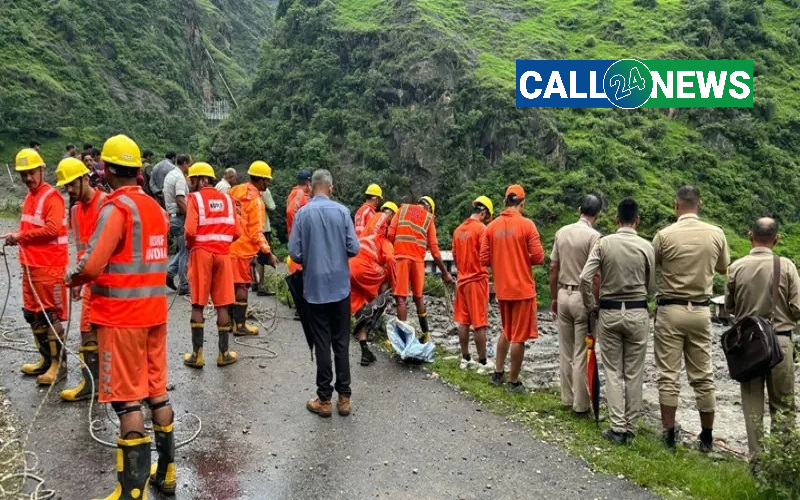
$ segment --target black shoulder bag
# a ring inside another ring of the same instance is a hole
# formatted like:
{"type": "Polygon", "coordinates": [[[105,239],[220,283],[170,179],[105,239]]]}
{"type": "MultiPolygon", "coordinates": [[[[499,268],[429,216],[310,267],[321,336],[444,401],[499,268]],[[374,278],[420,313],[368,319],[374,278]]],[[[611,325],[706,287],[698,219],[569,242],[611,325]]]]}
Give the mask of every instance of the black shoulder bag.
{"type": "Polygon", "coordinates": [[[726,357],[731,378],[739,382],[746,382],[765,375],[774,367],[783,361],[783,353],[780,347],[778,339],[773,327],[773,317],[779,298],[780,266],[780,260],[779,256],[774,256],[773,265],[772,296],[772,307],[768,319],[761,316],[748,316],[740,319],[728,330],[722,335],[721,344],[726,357]]]}

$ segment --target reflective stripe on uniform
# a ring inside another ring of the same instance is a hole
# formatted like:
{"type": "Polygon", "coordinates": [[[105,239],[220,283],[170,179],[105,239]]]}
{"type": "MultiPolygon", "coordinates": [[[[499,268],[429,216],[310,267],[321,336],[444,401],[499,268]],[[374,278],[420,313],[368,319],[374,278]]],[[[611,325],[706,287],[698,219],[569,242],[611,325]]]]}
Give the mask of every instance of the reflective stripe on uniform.
{"type": "Polygon", "coordinates": [[[229,243],[233,241],[233,235],[213,234],[205,234],[203,235],[198,235],[194,238],[196,242],[205,242],[212,241],[229,242],[229,243]]]}
{"type": "Polygon", "coordinates": [[[127,299],[134,298],[142,298],[163,296],[166,292],[166,286],[140,287],[134,287],[128,288],[118,287],[112,288],[99,285],[91,284],[91,293],[94,295],[111,298],[127,299]]]}
{"type": "Polygon", "coordinates": [[[230,196],[223,194],[225,198],[227,206],[227,215],[224,217],[206,217],[205,210],[205,203],[199,191],[192,194],[196,199],[198,207],[198,227],[216,224],[234,225],[235,223],[233,208],[233,204],[230,196]]]}
{"type": "Polygon", "coordinates": [[[169,263],[165,261],[163,262],[144,262],[124,264],[122,263],[110,263],[106,266],[105,271],[108,274],[139,274],[162,273],[166,272],[169,263]]]}

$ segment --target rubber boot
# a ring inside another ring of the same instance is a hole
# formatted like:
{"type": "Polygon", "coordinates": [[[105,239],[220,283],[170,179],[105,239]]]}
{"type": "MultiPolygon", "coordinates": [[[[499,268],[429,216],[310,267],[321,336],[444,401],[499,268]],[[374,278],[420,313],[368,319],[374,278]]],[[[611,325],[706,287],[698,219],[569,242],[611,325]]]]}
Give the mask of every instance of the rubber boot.
{"type": "Polygon", "coordinates": [[[174,432],[173,431],[174,423],[164,426],[153,423],[156,447],[158,455],[158,459],[157,463],[152,465],[150,471],[150,480],[155,487],[162,493],[169,495],[174,495],[176,488],[176,473],[174,460],[175,450],[174,432]]]}
{"type": "Polygon", "coordinates": [[[217,360],[217,366],[226,366],[235,363],[238,359],[238,355],[235,351],[229,350],[229,336],[232,330],[231,324],[226,326],[218,326],[219,338],[218,344],[219,348],[219,352],[217,360]]]}
{"type": "Polygon", "coordinates": [[[118,439],[116,461],[118,481],[114,491],[102,500],[138,500],[146,498],[146,490],[149,479],[150,465],[150,436],[136,439],[118,439]]]}
{"type": "Polygon", "coordinates": [[[22,364],[21,371],[27,375],[41,375],[49,370],[51,363],[51,357],[47,340],[49,328],[45,327],[46,328],[32,328],[35,344],[41,356],[40,360],[34,363],[22,364]]]}
{"type": "Polygon", "coordinates": [[[191,322],[192,348],[192,352],[184,354],[184,364],[194,368],[202,368],[204,365],[203,351],[204,329],[204,323],[197,323],[191,322]]]}
{"type": "Polygon", "coordinates": [[[420,342],[425,343],[429,342],[430,338],[430,334],[429,329],[427,318],[427,313],[419,314],[418,317],[421,331],[420,342]]]}
{"type": "Polygon", "coordinates": [[[259,335],[259,328],[246,322],[247,302],[235,302],[231,307],[231,315],[234,323],[233,336],[250,336],[259,335]]]}
{"type": "Polygon", "coordinates": [[[50,349],[51,361],[50,366],[46,372],[36,377],[36,382],[40,385],[53,385],[58,383],[65,379],[67,375],[67,365],[66,361],[62,355],[62,346],[60,341],[53,334],[47,343],[50,349]]]}
{"type": "Polygon", "coordinates": [[[94,343],[90,345],[83,345],[79,350],[79,356],[81,359],[81,380],[76,388],[63,390],[60,395],[63,401],[74,402],[84,400],[97,395],[99,384],[99,369],[98,346],[94,343]],[[92,393],[92,385],[90,378],[94,381],[94,393],[92,393]]]}

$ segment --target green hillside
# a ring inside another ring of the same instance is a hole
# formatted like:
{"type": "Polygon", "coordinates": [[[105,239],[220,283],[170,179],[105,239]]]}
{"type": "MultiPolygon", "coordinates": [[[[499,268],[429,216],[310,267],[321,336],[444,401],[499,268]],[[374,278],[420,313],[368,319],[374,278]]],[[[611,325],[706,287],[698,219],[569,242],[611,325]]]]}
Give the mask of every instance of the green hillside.
{"type": "Polygon", "coordinates": [[[107,0],[5,0],[2,4],[0,35],[0,151],[5,161],[32,138],[43,142],[46,160],[60,158],[65,143],[90,140],[98,145],[106,136],[124,131],[133,136],[146,148],[186,148],[206,129],[203,108],[204,99],[229,98],[221,74],[237,98],[245,98],[258,57],[259,44],[270,28],[273,19],[272,2],[261,0],[148,0],[126,2],[107,0]]]}
{"type": "MultiPolygon", "coordinates": [[[[504,185],[520,181],[530,191],[528,211],[548,239],[560,224],[572,220],[583,193],[597,189],[612,203],[629,194],[641,200],[645,235],[669,221],[674,190],[683,183],[699,183],[704,193],[704,214],[725,227],[737,255],[748,249],[744,236],[755,216],[775,213],[791,237],[800,218],[798,164],[800,145],[800,11],[794,0],[560,0],[503,0],[480,2],[473,0],[341,0],[337,1],[283,0],[277,6],[276,30],[266,45],[249,101],[203,144],[219,165],[243,165],[255,158],[266,158],[279,172],[276,190],[281,199],[299,168],[331,167],[336,177],[338,195],[355,208],[366,183],[379,181],[396,202],[431,193],[439,203],[441,233],[446,234],[465,216],[469,199],[484,192],[500,204],[504,185]],[[750,109],[592,110],[519,109],[515,107],[515,59],[754,59],[755,107],[750,109]]],[[[612,230],[613,216],[600,222],[605,230],[612,230]]]]}

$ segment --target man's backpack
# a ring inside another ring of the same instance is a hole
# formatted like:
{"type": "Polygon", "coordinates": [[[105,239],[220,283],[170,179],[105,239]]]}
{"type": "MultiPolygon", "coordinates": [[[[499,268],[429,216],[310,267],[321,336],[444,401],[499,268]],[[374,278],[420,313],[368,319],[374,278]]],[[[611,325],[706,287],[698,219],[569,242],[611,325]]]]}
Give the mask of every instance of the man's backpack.
{"type": "Polygon", "coordinates": [[[755,316],[748,316],[740,319],[728,330],[722,335],[721,344],[726,357],[731,378],[739,382],[746,382],[767,374],[770,370],[783,361],[783,353],[780,347],[778,339],[773,327],[774,312],[779,298],[780,266],[780,259],[777,255],[773,258],[772,307],[769,317],[755,316]]]}

